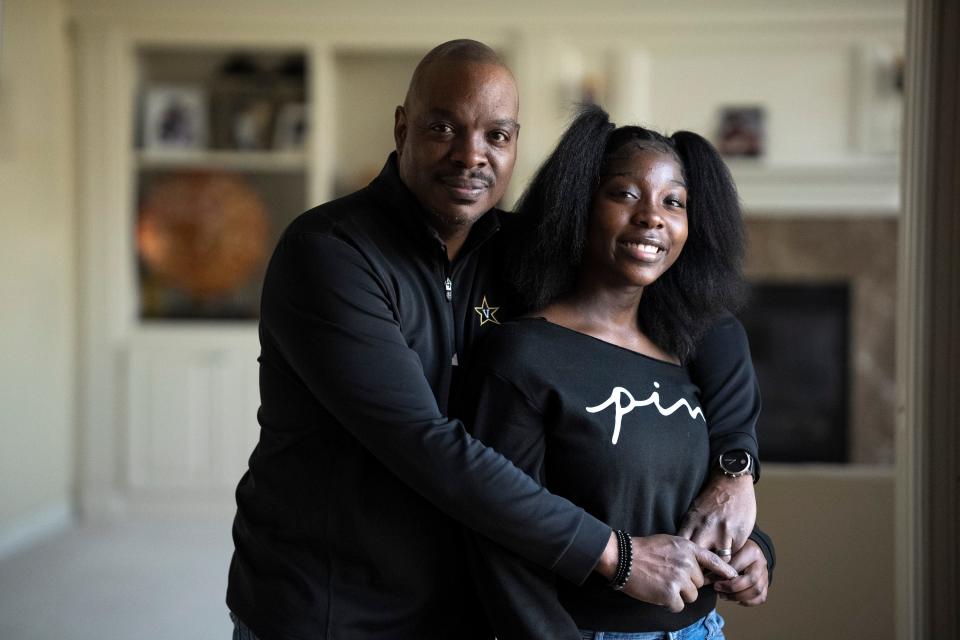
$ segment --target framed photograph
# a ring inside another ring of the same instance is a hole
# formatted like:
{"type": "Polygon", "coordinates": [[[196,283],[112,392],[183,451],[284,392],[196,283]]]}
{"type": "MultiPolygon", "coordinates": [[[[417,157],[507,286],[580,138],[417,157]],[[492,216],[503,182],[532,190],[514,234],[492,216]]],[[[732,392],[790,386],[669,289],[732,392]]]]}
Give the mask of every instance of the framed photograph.
{"type": "Polygon", "coordinates": [[[279,108],[274,129],[273,148],[280,150],[286,150],[301,149],[305,146],[308,127],[306,105],[302,103],[286,103],[279,108]]]}
{"type": "Polygon", "coordinates": [[[142,133],[144,149],[202,149],[207,147],[208,125],[207,100],[205,90],[199,86],[185,85],[150,86],[145,91],[143,104],[142,133]]]}
{"type": "Polygon", "coordinates": [[[273,101],[265,97],[250,96],[236,101],[233,107],[231,126],[230,148],[238,150],[254,151],[268,149],[271,141],[271,125],[275,109],[273,101]]]}
{"type": "Polygon", "coordinates": [[[763,155],[765,142],[765,112],[762,106],[729,106],[721,108],[717,139],[717,147],[719,152],[725,156],[732,157],[759,157],[763,155]]]}

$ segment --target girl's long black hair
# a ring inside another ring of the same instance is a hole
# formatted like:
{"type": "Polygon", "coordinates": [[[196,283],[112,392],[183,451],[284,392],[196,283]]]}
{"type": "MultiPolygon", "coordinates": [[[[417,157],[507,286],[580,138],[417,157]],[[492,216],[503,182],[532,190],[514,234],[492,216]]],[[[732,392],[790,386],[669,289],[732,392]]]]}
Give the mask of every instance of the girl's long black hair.
{"type": "Polygon", "coordinates": [[[594,195],[604,172],[606,160],[628,144],[673,154],[683,169],[687,190],[688,237],[677,261],[644,291],[638,314],[639,328],[656,344],[685,362],[693,355],[697,341],[723,311],[737,311],[744,301],[746,289],[741,269],[745,246],[745,236],[738,197],[730,172],[714,147],[702,137],[689,131],[679,131],[668,137],[640,126],[614,127],[607,113],[597,106],[584,106],[560,140],[557,147],[540,168],[517,205],[517,230],[507,262],[507,274],[527,312],[541,309],[574,289],[582,261],[594,195]]]}

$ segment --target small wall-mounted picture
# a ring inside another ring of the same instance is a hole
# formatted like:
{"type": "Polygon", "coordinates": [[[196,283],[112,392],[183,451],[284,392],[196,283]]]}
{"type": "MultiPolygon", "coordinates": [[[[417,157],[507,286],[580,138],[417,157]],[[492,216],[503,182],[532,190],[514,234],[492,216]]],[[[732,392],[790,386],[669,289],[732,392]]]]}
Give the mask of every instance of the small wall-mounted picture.
{"type": "Polygon", "coordinates": [[[206,94],[202,88],[197,86],[174,86],[153,86],[146,89],[144,98],[143,129],[143,144],[146,149],[201,149],[207,146],[208,119],[206,94]]]}
{"type": "Polygon", "coordinates": [[[717,147],[720,153],[729,157],[759,157],[763,155],[765,142],[764,109],[758,106],[733,106],[720,108],[720,121],[717,137],[717,147]]]}
{"type": "Polygon", "coordinates": [[[288,103],[281,106],[278,112],[274,129],[273,148],[281,150],[289,150],[302,149],[305,145],[308,127],[306,104],[302,103],[288,103]]]}
{"type": "Polygon", "coordinates": [[[891,73],[892,79],[892,86],[895,91],[900,94],[903,94],[905,85],[905,62],[903,52],[898,52],[895,56],[893,61],[891,73]]]}

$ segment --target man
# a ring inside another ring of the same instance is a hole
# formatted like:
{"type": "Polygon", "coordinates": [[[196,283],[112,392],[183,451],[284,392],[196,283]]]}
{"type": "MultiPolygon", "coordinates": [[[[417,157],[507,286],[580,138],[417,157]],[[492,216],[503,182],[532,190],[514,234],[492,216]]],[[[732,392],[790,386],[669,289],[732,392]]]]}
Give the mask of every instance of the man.
{"type": "MultiPolygon", "coordinates": [[[[510,304],[497,282],[494,241],[501,219],[494,206],[502,198],[513,170],[519,131],[517,90],[512,75],[492,50],[476,41],[453,41],[433,49],[416,68],[405,102],[395,113],[396,150],[377,179],[362,191],[304,213],[287,229],[273,256],[264,283],[260,329],[261,437],[237,490],[237,511],[227,601],[241,631],[269,640],[280,638],[489,638],[462,556],[461,523],[568,579],[580,583],[594,570],[612,578],[618,558],[617,539],[609,527],[565,500],[548,493],[501,456],[469,436],[461,423],[445,415],[457,364],[477,337],[505,316],[510,304]]],[[[747,478],[718,482],[703,504],[731,497],[751,522],[752,489],[747,478]]],[[[677,556],[730,578],[737,573],[713,554],[690,542],[677,556]]],[[[730,433],[726,445],[756,451],[749,435],[730,433]]],[[[624,591],[636,596],[648,587],[639,571],[624,591]]],[[[747,535],[721,531],[714,547],[747,535]]],[[[752,371],[734,382],[753,385],[752,371]]]]}

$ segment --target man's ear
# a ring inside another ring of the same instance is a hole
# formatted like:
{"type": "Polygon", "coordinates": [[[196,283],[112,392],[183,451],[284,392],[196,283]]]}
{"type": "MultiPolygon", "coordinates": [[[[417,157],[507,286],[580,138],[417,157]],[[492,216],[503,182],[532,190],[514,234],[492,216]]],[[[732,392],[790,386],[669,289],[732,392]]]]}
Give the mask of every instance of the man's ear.
{"type": "Polygon", "coordinates": [[[405,112],[403,106],[397,106],[395,112],[394,136],[397,153],[399,157],[403,152],[402,150],[404,145],[407,131],[407,125],[405,112]]]}

